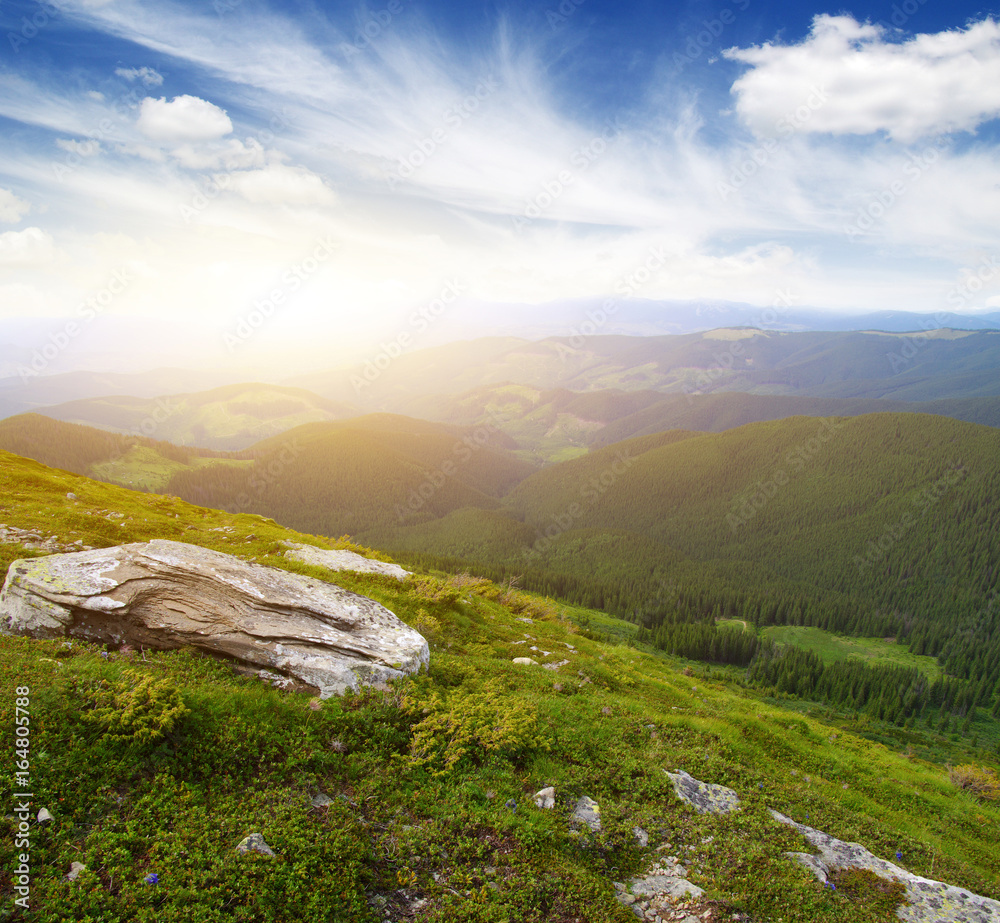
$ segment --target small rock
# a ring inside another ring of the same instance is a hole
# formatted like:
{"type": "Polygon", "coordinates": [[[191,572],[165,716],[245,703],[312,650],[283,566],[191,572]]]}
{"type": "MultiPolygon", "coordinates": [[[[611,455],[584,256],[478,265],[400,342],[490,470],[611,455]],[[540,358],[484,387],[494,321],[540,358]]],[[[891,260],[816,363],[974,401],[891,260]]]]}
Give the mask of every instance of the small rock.
{"type": "Polygon", "coordinates": [[[601,830],[601,823],[600,808],[597,802],[587,796],[583,796],[578,801],[570,819],[571,823],[587,825],[593,832],[597,832],[601,830]]]}
{"type": "Polygon", "coordinates": [[[526,665],[539,665],[537,661],[527,657],[518,657],[513,659],[513,664],[526,665]]]}
{"type": "Polygon", "coordinates": [[[44,807],[39,810],[36,820],[39,825],[44,824],[51,823],[54,819],[53,815],[44,807]]]}
{"type": "Polygon", "coordinates": [[[554,662],[543,664],[543,668],[550,670],[556,670],[563,666],[567,665],[571,662],[568,660],[561,660],[563,661],[554,662]]]}
{"type": "Polygon", "coordinates": [[[550,786],[539,791],[533,796],[534,803],[540,809],[552,809],[555,805],[555,788],[550,786]]]}
{"type": "MultiPolygon", "coordinates": [[[[68,492],[65,497],[70,500],[77,500],[78,498],[76,494],[72,492],[68,492]]],[[[74,863],[75,866],[78,863],[74,863]]]]}
{"type": "Polygon", "coordinates": [[[605,716],[610,716],[613,714],[613,710],[608,706],[604,706],[601,710],[601,714],[605,716]]]}
{"type": "Polygon", "coordinates": [[[675,773],[665,772],[672,781],[676,795],[699,813],[724,814],[737,810],[740,806],[739,799],[734,791],[724,786],[702,782],[692,777],[682,769],[675,773]]]}
{"type": "Polygon", "coordinates": [[[236,851],[241,854],[246,854],[253,852],[266,856],[272,856],[276,855],[266,842],[261,834],[257,833],[251,833],[240,842],[236,847],[236,851]]]}
{"type": "Polygon", "coordinates": [[[640,827],[633,827],[633,834],[638,845],[643,848],[647,848],[649,841],[649,834],[640,827]]]}
{"type": "Polygon", "coordinates": [[[314,808],[324,808],[335,802],[333,801],[335,800],[325,793],[320,792],[311,799],[311,803],[314,808]]]}
{"type": "Polygon", "coordinates": [[[70,870],[65,877],[65,881],[75,881],[81,872],[86,871],[86,866],[82,863],[75,861],[71,863],[70,870]]]}

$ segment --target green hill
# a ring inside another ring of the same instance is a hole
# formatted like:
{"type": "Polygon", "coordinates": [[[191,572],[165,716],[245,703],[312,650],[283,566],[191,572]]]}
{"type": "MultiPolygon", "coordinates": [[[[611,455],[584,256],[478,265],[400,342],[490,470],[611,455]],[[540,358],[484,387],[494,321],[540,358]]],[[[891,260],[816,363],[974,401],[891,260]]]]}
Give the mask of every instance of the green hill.
{"type": "Polygon", "coordinates": [[[223,450],[240,450],[268,437],[307,423],[339,419],[355,415],[358,411],[351,405],[328,400],[301,389],[265,384],[247,383],[227,386],[206,391],[147,398],[114,396],[77,400],[38,409],[42,413],[57,419],[99,427],[125,433],[148,435],[177,444],[223,450]]]}
{"type": "Polygon", "coordinates": [[[31,413],[0,420],[0,449],[32,458],[48,465],[132,488],[156,491],[164,488],[172,476],[179,472],[209,464],[225,464],[238,467],[247,464],[245,460],[210,450],[189,448],[135,434],[126,435],[59,421],[40,414],[31,413]]]}
{"type": "Polygon", "coordinates": [[[724,390],[707,394],[663,394],[653,391],[608,390],[576,392],[563,389],[547,390],[509,383],[476,389],[461,395],[414,396],[398,409],[413,416],[460,425],[478,425],[492,421],[513,438],[525,456],[551,463],[583,455],[589,448],[609,445],[632,437],[677,429],[718,432],[748,424],[797,416],[853,416],[881,412],[909,412],[930,413],[991,426],[1000,426],[1000,396],[917,402],[871,398],[812,397],[756,394],[724,390]]]}
{"type": "Polygon", "coordinates": [[[495,509],[502,496],[536,468],[510,453],[511,440],[496,429],[451,427],[388,414],[378,414],[346,421],[305,425],[253,446],[253,464],[246,469],[220,464],[179,473],[169,482],[168,491],[198,503],[235,510],[252,510],[301,528],[325,534],[359,534],[380,525],[429,521],[465,507],[495,509]]]}
{"type": "MultiPolygon", "coordinates": [[[[482,515],[461,511],[440,522],[372,530],[365,538],[424,562],[436,554],[456,565],[463,558],[497,579],[519,574],[530,587],[632,618],[664,649],[746,665],[758,655],[779,656],[746,639],[726,654],[719,649],[715,620],[739,618],[757,625],[802,625],[864,637],[898,637],[915,654],[937,657],[953,685],[931,688],[915,672],[897,680],[913,693],[879,703],[876,709],[900,722],[927,719],[934,708],[968,732],[996,733],[982,707],[1000,703],[1000,606],[995,605],[1000,577],[1000,546],[993,540],[1000,530],[1000,431],[940,417],[914,414],[876,414],[852,418],[796,418],[741,427],[719,434],[678,433],[678,438],[638,437],[535,472],[506,496],[501,514],[482,515]],[[478,528],[484,553],[469,552],[478,528]]],[[[840,675],[829,689],[820,682],[821,664],[786,660],[788,690],[823,695],[837,702],[861,701],[855,683],[887,682],[882,674],[840,675]]],[[[759,680],[777,685],[777,673],[764,671],[759,680]]]]}
{"type": "MultiPolygon", "coordinates": [[[[275,554],[286,540],[331,544],[250,515],[233,515],[99,483],[3,452],[0,463],[5,525],[92,545],[163,538],[183,540],[313,575],[371,596],[426,633],[432,648],[430,673],[387,688],[320,702],[233,673],[228,665],[181,651],[132,653],[88,644],[0,637],[0,719],[12,730],[16,714],[29,719],[31,809],[49,808],[53,822],[30,826],[30,912],[13,905],[18,853],[13,815],[0,820],[0,894],[6,919],[160,923],[298,919],[311,923],[375,923],[388,917],[431,921],[578,920],[624,923],[635,916],[617,901],[615,885],[637,874],[665,849],[679,855],[706,898],[691,908],[714,918],[863,923],[886,920],[885,894],[861,881],[833,892],[786,856],[809,847],[767,812],[772,808],[923,874],[1000,899],[1000,808],[956,787],[945,768],[858,737],[864,725],[818,713],[795,714],[714,673],[692,672],[683,661],[597,640],[573,622],[606,623],[606,619],[469,577],[396,579],[307,568],[275,554]],[[664,771],[678,769],[737,790],[742,810],[727,817],[696,814],[676,799],[664,771]],[[145,682],[156,694],[144,709],[146,727],[157,728],[157,702],[180,701],[181,716],[156,739],[142,740],[132,703],[145,682]],[[600,803],[602,831],[573,831],[568,814],[583,794],[600,803]],[[238,856],[234,847],[252,831],[262,834],[275,856],[238,856]],[[558,654],[532,656],[564,664],[553,670],[511,663],[529,644],[558,654]],[[96,706],[112,700],[122,734],[106,733],[96,706]],[[557,807],[539,811],[530,794],[554,785],[557,807]],[[648,832],[649,845],[639,846],[633,828],[648,832]],[[85,867],[69,881],[71,862],[85,867]]],[[[994,766],[985,754],[938,739],[952,762],[994,766]]],[[[0,775],[0,799],[18,809],[14,773],[0,775]]],[[[4,565],[26,552],[18,545],[1,544],[4,565]]],[[[919,748],[934,732],[913,732],[906,743],[919,748]]]]}

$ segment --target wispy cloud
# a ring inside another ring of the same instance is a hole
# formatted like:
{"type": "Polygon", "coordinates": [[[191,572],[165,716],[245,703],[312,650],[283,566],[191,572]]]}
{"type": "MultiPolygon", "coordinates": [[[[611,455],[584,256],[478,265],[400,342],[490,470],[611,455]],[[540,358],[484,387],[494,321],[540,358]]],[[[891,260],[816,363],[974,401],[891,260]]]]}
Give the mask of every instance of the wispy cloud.
{"type": "Polygon", "coordinates": [[[87,259],[108,272],[126,252],[142,278],[115,304],[115,310],[154,311],[157,297],[173,312],[235,317],[324,234],[338,240],[337,256],[291,300],[286,316],[377,327],[459,274],[473,299],[535,302],[606,294],[655,247],[665,254],[644,298],[718,298],[770,305],[775,292],[792,281],[804,304],[938,309],[935,292],[1000,232],[997,147],[953,139],[950,133],[971,131],[997,112],[997,25],[989,19],[956,30],[899,39],[848,16],[819,16],[800,42],[732,47],[714,68],[733,76],[719,95],[654,78],[611,106],[580,108],[581,88],[567,86],[559,55],[578,48],[577,19],[542,35],[501,19],[475,43],[450,40],[407,4],[334,21],[315,10],[305,20],[246,1],[228,6],[60,2],[61,17],[90,34],[129,43],[139,64],[59,75],[29,70],[1,75],[0,114],[36,132],[6,161],[0,220],[20,221],[29,209],[45,240],[11,239],[10,253],[48,253],[63,281],[47,289],[36,259],[17,262],[22,301],[65,310],[67,278],[91,285],[87,259]]]}

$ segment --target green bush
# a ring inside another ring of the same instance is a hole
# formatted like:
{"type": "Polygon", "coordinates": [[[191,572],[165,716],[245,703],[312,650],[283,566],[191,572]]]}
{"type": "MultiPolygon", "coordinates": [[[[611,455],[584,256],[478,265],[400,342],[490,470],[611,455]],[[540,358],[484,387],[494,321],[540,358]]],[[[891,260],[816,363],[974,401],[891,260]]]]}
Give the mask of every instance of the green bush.
{"type": "Polygon", "coordinates": [[[969,792],[975,797],[982,800],[995,801],[1000,800],[1000,781],[995,772],[987,768],[968,764],[952,768],[949,773],[950,780],[959,788],[969,792]]]}
{"type": "Polygon", "coordinates": [[[175,726],[178,721],[189,713],[181,698],[179,691],[168,682],[129,669],[114,683],[101,680],[94,694],[94,707],[87,715],[88,719],[101,727],[105,735],[114,739],[144,744],[158,741],[175,726]]]}
{"type": "Polygon", "coordinates": [[[437,775],[444,775],[478,752],[514,759],[536,749],[550,750],[550,741],[539,728],[536,709],[527,702],[510,701],[498,683],[489,683],[480,690],[474,691],[461,687],[444,697],[437,691],[425,696],[413,692],[403,700],[402,710],[411,715],[424,715],[413,728],[407,762],[413,766],[427,767],[437,775]]]}
{"type": "Polygon", "coordinates": [[[860,902],[877,911],[888,913],[894,913],[898,907],[906,903],[904,883],[900,881],[884,879],[869,869],[853,868],[843,868],[835,871],[829,879],[839,894],[853,902],[860,902]]]}

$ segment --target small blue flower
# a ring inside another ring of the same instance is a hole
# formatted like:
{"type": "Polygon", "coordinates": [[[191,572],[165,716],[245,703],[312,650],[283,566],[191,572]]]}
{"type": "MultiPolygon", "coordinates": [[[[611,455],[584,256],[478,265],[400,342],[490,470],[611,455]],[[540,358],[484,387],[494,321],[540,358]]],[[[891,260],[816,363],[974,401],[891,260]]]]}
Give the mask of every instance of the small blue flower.
{"type": "Polygon", "coordinates": [[[897,849],[896,856],[897,860],[901,860],[903,859],[903,855],[901,851],[897,849]]]}
{"type": "Polygon", "coordinates": [[[144,882],[149,885],[157,885],[159,882],[159,877],[157,873],[150,873],[144,878],[144,882]]]}

